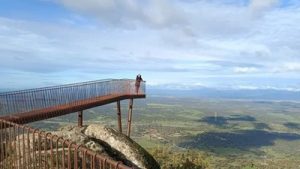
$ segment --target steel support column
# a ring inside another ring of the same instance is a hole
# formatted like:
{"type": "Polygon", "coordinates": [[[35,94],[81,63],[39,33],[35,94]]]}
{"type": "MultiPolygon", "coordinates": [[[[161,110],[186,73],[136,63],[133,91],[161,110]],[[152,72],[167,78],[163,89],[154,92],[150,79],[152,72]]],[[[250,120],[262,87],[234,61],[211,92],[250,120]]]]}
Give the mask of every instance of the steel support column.
{"type": "Polygon", "coordinates": [[[83,110],[82,110],[78,112],[78,127],[82,127],[83,125],[83,110]]]}
{"type": "Polygon", "coordinates": [[[117,108],[118,122],[118,128],[120,133],[122,133],[122,126],[121,111],[121,106],[120,101],[117,101],[117,108]]]}
{"type": "Polygon", "coordinates": [[[132,118],[133,104],[133,99],[130,99],[129,102],[128,119],[127,128],[127,136],[130,137],[131,131],[131,124],[132,118]]]}

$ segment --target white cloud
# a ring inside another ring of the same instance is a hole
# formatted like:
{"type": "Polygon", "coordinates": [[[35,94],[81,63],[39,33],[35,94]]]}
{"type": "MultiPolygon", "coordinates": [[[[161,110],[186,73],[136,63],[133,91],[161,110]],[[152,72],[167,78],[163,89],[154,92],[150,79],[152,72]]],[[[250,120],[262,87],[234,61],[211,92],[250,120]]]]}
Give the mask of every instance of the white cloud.
{"type": "Polygon", "coordinates": [[[294,72],[300,72],[300,63],[298,62],[284,62],[282,63],[277,67],[273,70],[275,73],[279,73],[294,72]]]}
{"type": "Polygon", "coordinates": [[[300,90],[300,88],[285,87],[281,87],[267,86],[236,86],[234,89],[252,90],[275,90],[284,91],[299,92],[300,90]]]}
{"type": "Polygon", "coordinates": [[[81,0],[58,0],[66,7],[81,13],[90,15],[95,17],[105,24],[108,24],[114,26],[118,26],[130,28],[135,28],[139,24],[145,24],[149,26],[157,28],[162,28],[182,24],[184,19],[180,13],[183,11],[177,10],[176,6],[171,3],[167,0],[162,1],[160,0],[145,0],[147,1],[131,0],[124,1],[122,0],[81,0]]]}
{"type": "MultiPolygon", "coordinates": [[[[197,1],[193,2],[161,0],[148,0],[144,1],[132,0],[125,1],[119,0],[55,0],[72,11],[69,15],[77,17],[58,17],[59,22],[51,23],[35,21],[0,18],[0,58],[6,62],[0,62],[1,70],[42,74],[61,74],[69,71],[73,75],[79,72],[88,76],[109,75],[122,77],[129,74],[141,73],[146,75],[147,80],[154,84],[195,84],[200,83],[206,86],[222,86],[225,82],[217,80],[227,77],[233,77],[225,83],[229,86],[251,82],[253,78],[260,76],[276,79],[278,72],[282,76],[293,77],[289,84],[296,84],[295,79],[299,79],[300,47],[300,7],[273,8],[278,2],[270,0],[252,0],[249,4],[239,5],[225,4],[221,1],[197,1]],[[259,13],[263,12],[263,17],[251,17],[254,12],[259,13]],[[241,77],[233,82],[234,77],[241,77]],[[216,78],[204,79],[207,77],[214,77],[216,78]]],[[[261,82],[271,84],[271,82],[261,82]]]]}
{"type": "Polygon", "coordinates": [[[284,65],[287,70],[290,71],[300,71],[300,63],[287,63],[284,65]]]}
{"type": "Polygon", "coordinates": [[[234,70],[235,73],[255,73],[259,71],[259,69],[254,67],[235,67],[234,70]]]}
{"type": "Polygon", "coordinates": [[[271,8],[278,4],[279,2],[279,0],[251,0],[249,5],[250,9],[254,12],[258,12],[258,13],[271,8]]]}

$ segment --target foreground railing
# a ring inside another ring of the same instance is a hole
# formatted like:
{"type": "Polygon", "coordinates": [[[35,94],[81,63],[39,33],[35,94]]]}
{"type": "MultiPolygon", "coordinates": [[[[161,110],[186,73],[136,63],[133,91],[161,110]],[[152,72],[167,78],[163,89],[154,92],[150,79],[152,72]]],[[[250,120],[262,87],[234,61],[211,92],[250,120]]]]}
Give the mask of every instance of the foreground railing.
{"type": "MultiPolygon", "coordinates": [[[[128,94],[126,95],[136,94],[135,85],[135,80],[120,79],[118,80],[108,80],[92,81],[88,82],[65,85],[50,87],[9,92],[0,93],[0,116],[9,115],[14,113],[27,112],[34,110],[46,108],[60,105],[71,104],[78,104],[82,101],[93,98],[102,96],[113,95],[117,95],[128,94]]],[[[145,83],[142,81],[138,94],[145,94],[145,83]]]]}
{"type": "Polygon", "coordinates": [[[131,168],[123,164],[104,157],[81,145],[78,145],[70,141],[47,132],[31,128],[27,126],[20,125],[6,121],[0,119],[0,169],[30,169],[51,168],[59,169],[63,168],[74,169],[127,169],[131,168]]]}

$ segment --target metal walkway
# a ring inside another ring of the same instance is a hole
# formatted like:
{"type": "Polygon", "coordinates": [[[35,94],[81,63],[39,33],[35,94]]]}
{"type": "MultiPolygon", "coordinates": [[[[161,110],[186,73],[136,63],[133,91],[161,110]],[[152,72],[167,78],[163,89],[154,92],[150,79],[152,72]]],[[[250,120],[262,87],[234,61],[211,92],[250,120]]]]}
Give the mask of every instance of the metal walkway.
{"type": "Polygon", "coordinates": [[[0,93],[0,169],[13,168],[21,169],[26,168],[62,168],[75,169],[79,168],[90,169],[126,169],[133,168],[126,165],[103,156],[96,153],[82,145],[78,145],[63,138],[46,132],[23,125],[23,124],[55,117],[71,113],[78,112],[78,125],[82,127],[83,115],[83,111],[87,109],[115,102],[117,107],[118,123],[119,131],[122,132],[121,111],[121,100],[129,99],[128,113],[127,134],[130,138],[133,104],[133,98],[146,98],[145,89],[145,82],[141,82],[139,88],[136,87],[135,80],[122,79],[116,80],[105,80],[95,81],[50,87],[0,93]]]}
{"type": "Polygon", "coordinates": [[[17,91],[0,93],[0,118],[3,119],[20,124],[28,123],[55,117],[71,113],[78,112],[91,108],[102,105],[120,101],[126,99],[145,98],[145,83],[142,82],[138,92],[136,94],[135,84],[135,80],[120,79],[118,80],[105,80],[95,81],[65,85],[50,87],[17,91]]]}
{"type": "MultiPolygon", "coordinates": [[[[127,98],[141,98],[145,97],[145,83],[142,81],[138,94],[135,91],[135,80],[120,79],[118,80],[103,80],[72,84],[50,87],[41,88],[24,90],[9,92],[0,93],[0,116],[6,116],[18,113],[25,112],[29,112],[33,111],[61,105],[67,105],[71,107],[85,104],[86,100],[90,100],[96,98],[98,99],[104,96],[127,96],[127,98]]],[[[105,101],[105,98],[101,99],[105,101]]]]}
{"type": "Polygon", "coordinates": [[[129,104],[127,130],[127,135],[130,136],[131,130],[133,99],[138,98],[146,98],[145,89],[145,82],[141,82],[138,91],[135,84],[135,80],[129,79],[111,79],[109,80],[102,80],[79,83],[49,87],[16,91],[0,93],[0,119],[1,119],[19,124],[23,124],[55,117],[65,115],[71,113],[78,112],[78,125],[82,127],[83,119],[83,111],[87,109],[115,102],[117,102],[118,126],[120,133],[122,129],[120,101],[126,99],[130,99],[129,104]]]}

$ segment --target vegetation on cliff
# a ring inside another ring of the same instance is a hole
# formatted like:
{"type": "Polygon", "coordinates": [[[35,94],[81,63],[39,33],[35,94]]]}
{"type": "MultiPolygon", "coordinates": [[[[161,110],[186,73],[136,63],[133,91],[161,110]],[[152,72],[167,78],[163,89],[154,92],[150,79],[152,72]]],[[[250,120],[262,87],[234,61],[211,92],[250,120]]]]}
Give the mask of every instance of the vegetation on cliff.
{"type": "Polygon", "coordinates": [[[149,151],[160,164],[162,169],[209,169],[209,160],[205,154],[193,150],[181,151],[173,151],[172,148],[168,147],[158,147],[153,149],[149,151]]]}

